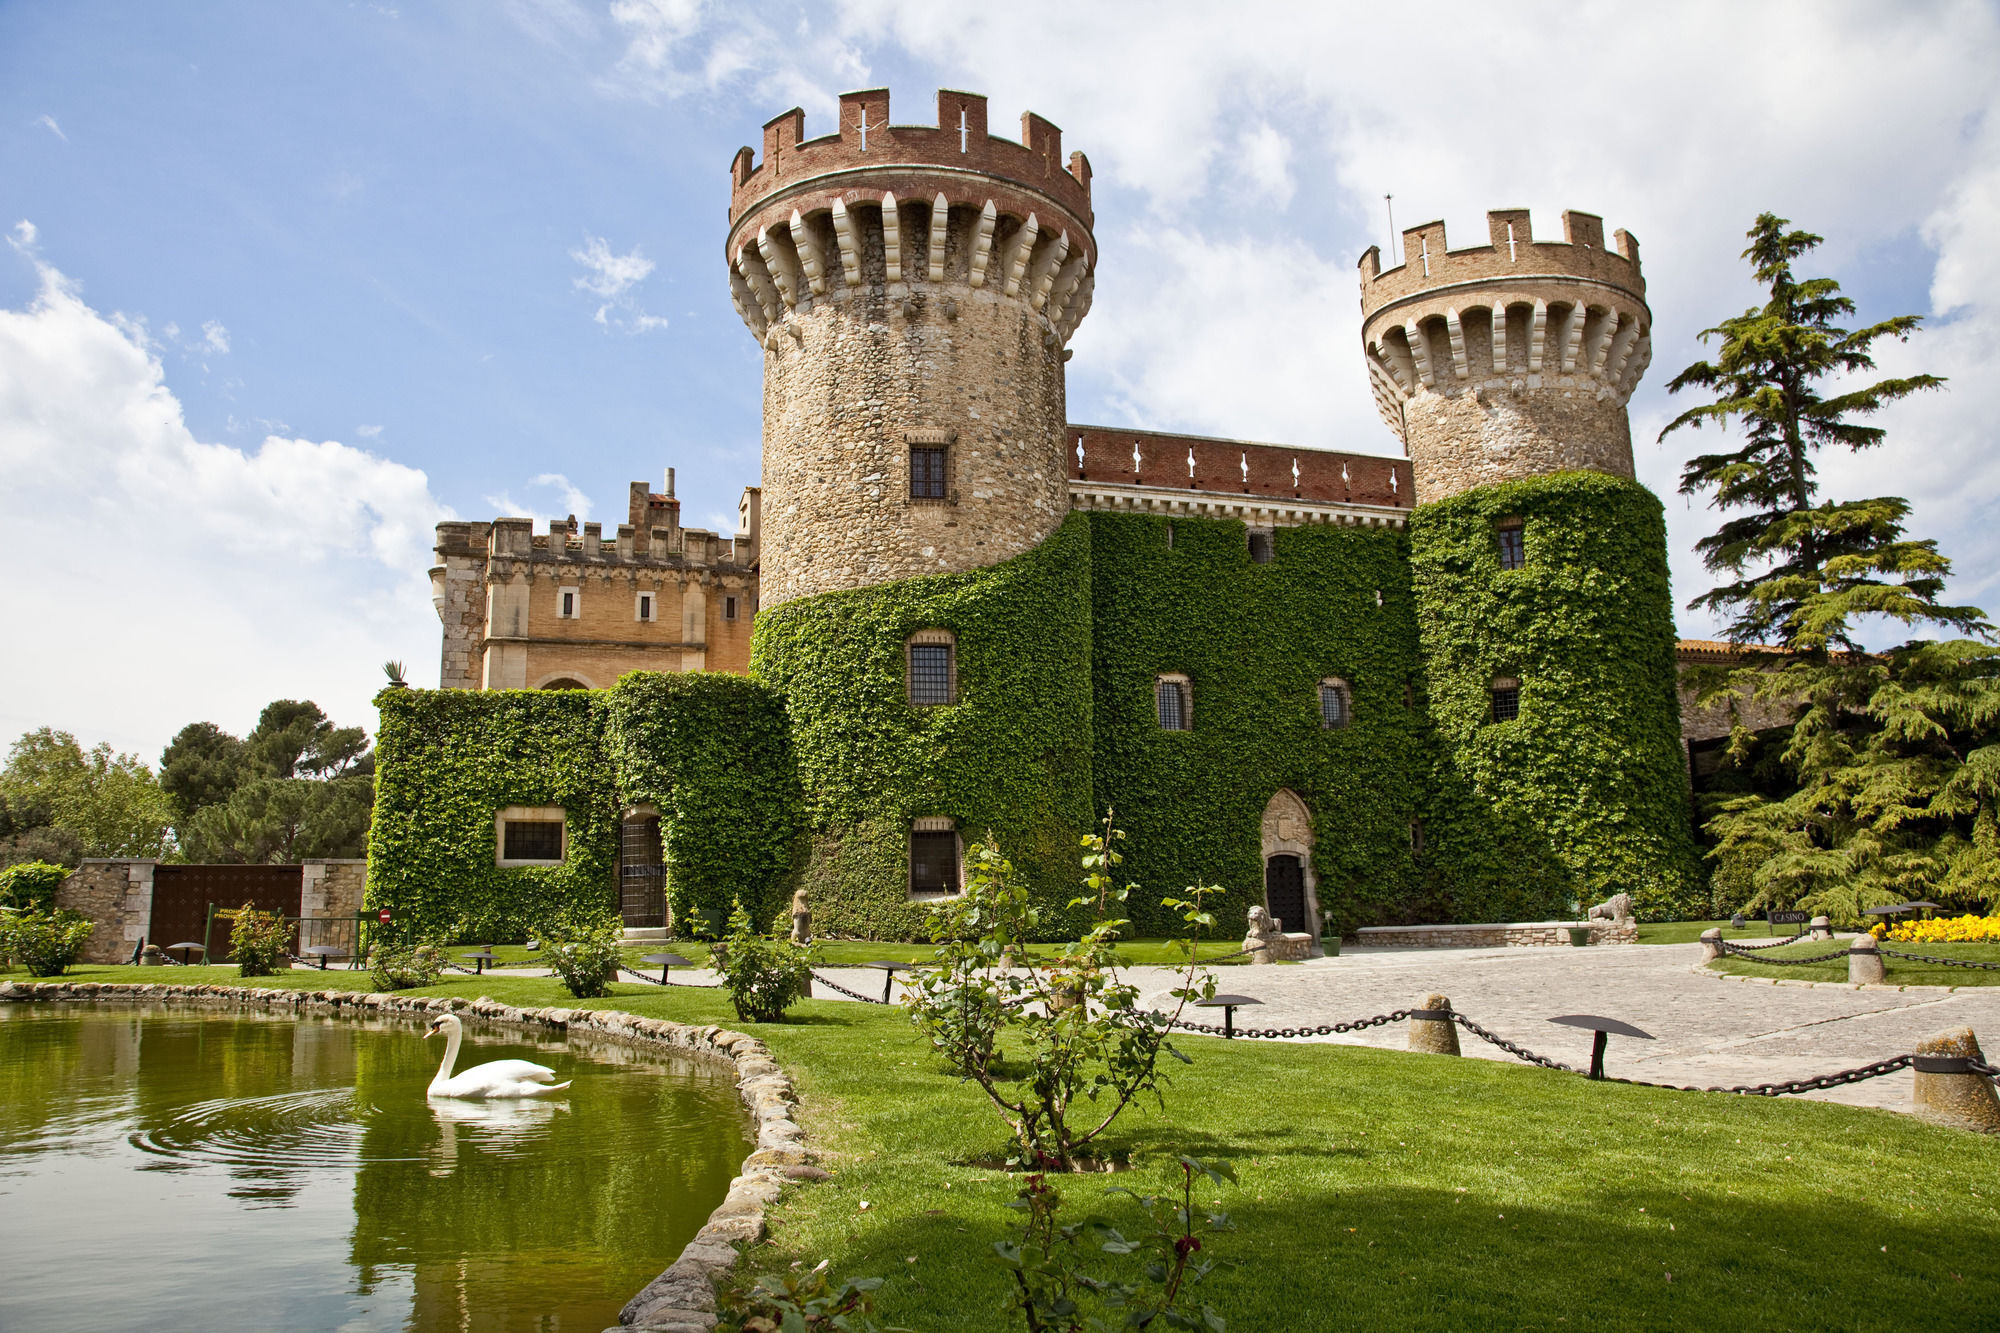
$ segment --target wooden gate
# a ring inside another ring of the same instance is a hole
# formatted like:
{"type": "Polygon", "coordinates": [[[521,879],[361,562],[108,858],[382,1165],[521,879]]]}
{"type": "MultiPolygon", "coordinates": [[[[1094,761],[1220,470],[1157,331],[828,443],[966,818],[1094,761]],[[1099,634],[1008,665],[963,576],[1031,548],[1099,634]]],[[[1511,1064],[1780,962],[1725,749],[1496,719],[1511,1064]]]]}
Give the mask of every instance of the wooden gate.
{"type": "Polygon", "coordinates": [[[1308,930],[1303,869],[1300,858],[1290,855],[1274,855],[1266,861],[1266,908],[1282,930],[1295,932],[1308,930]]]}
{"type": "MultiPolygon", "coordinates": [[[[161,865],[155,869],[152,917],[147,940],[164,947],[183,942],[202,943],[210,904],[219,910],[237,908],[247,902],[259,910],[296,918],[301,914],[302,867],[298,865],[161,865]]],[[[211,933],[209,962],[230,961],[230,922],[218,922],[211,933]]]]}

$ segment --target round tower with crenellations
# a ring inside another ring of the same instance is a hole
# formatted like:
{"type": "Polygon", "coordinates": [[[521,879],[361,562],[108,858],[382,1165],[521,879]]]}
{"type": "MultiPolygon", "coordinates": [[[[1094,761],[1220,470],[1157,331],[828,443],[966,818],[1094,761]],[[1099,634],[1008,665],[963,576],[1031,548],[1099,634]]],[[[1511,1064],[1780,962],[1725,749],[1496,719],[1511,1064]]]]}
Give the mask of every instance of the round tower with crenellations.
{"type": "Polygon", "coordinates": [[[986,567],[1035,547],[1068,515],[1064,347],[1090,306],[1095,260],[1088,161],[1080,152],[1063,159],[1059,129],[1032,113],[1024,115],[1020,143],[989,135],[983,96],[941,91],[935,127],[892,124],[886,89],[843,94],[836,133],[804,140],[804,114],[795,108],[765,125],[762,162],[746,146],[733,163],[726,257],[736,309],[764,349],[761,593],[763,606],[916,576],[986,567]]]}
{"type": "Polygon", "coordinates": [[[1417,503],[1423,504],[1491,483],[1580,469],[1629,478],[1635,475],[1626,404],[1650,360],[1650,318],[1636,240],[1621,230],[1606,249],[1601,218],[1566,211],[1563,242],[1533,241],[1526,209],[1489,212],[1489,242],[1452,252],[1440,221],[1405,230],[1403,264],[1383,271],[1379,249],[1371,247],[1360,260],[1364,355],[1378,407],[1411,458],[1417,503]]]}

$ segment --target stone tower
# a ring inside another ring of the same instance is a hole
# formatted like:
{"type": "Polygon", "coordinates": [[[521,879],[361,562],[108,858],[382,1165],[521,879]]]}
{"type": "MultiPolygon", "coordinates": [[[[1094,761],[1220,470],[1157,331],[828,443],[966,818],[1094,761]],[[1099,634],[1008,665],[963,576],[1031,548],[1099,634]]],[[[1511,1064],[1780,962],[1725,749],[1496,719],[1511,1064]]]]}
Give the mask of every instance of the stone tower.
{"type": "Polygon", "coordinates": [[[1423,504],[1487,484],[1580,469],[1631,478],[1635,473],[1625,404],[1650,361],[1650,317],[1635,239],[1621,229],[1606,249],[1601,218],[1576,211],[1564,212],[1565,242],[1534,242],[1526,209],[1489,212],[1489,243],[1460,251],[1449,251],[1441,221],[1405,230],[1403,265],[1383,271],[1379,248],[1371,247],[1359,261],[1365,356],[1378,407],[1411,458],[1417,503],[1423,504]]]}
{"type": "Polygon", "coordinates": [[[1059,129],[1032,113],[1023,116],[1020,143],[989,135],[984,97],[941,91],[935,126],[892,125],[886,89],[842,95],[837,132],[805,141],[803,112],[791,110],[765,125],[762,162],[746,146],[734,160],[726,255],[736,309],[764,349],[762,606],[921,575],[987,567],[1036,546],[1055,531],[1068,513],[1064,346],[1089,308],[1095,259],[1088,160],[1079,152],[1063,160],[1059,129]]]}

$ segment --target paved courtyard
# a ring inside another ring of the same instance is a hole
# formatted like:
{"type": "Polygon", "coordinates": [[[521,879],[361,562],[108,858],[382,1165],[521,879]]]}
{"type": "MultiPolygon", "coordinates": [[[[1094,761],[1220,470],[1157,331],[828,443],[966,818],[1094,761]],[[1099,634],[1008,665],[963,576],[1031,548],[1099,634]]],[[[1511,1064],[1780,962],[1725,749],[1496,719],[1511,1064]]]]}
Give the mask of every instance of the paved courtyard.
{"type": "MultiPolygon", "coordinates": [[[[1969,1024],[1990,1058],[2000,1051],[2000,987],[1856,989],[1798,981],[1738,980],[1696,972],[1702,947],[1689,944],[1567,948],[1346,950],[1341,956],[1299,964],[1219,969],[1221,989],[1263,1001],[1237,1012],[1238,1025],[1279,1028],[1351,1020],[1418,1005],[1432,991],[1448,995],[1456,1009],[1499,1035],[1546,1056],[1587,1068],[1591,1033],[1548,1023],[1553,1015],[1583,1013],[1620,1018],[1654,1035],[1655,1041],[1611,1038],[1606,1073],[1652,1081],[1725,1086],[1785,1080],[1846,1069],[1910,1051],[1920,1037],[1969,1024]]],[[[1828,1101],[1908,1110],[1913,1075],[1906,1070],[1860,1083],[1803,1095],[1828,1101]]],[[[1404,1049],[1406,1023],[1351,1034],[1303,1039],[1404,1049]]],[[[1151,1003],[1165,1007],[1174,975],[1166,968],[1138,968],[1133,974],[1151,1003]]],[[[825,975],[863,994],[880,994],[880,972],[842,968],[825,975]]],[[[1515,1058],[1461,1030],[1461,1048],[1467,1056],[1511,1061],[1515,1058]]],[[[1219,1014],[1201,1012],[1197,1021],[1219,1021],[1219,1014]]]]}

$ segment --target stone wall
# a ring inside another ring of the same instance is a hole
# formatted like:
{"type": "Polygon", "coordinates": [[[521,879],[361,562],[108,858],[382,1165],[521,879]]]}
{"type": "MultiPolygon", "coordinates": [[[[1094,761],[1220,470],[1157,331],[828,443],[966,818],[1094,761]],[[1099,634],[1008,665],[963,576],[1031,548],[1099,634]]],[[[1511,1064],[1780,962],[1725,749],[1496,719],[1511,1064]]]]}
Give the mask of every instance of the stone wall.
{"type": "Polygon", "coordinates": [[[95,964],[117,964],[126,962],[151,925],[154,860],[86,860],[58,888],[54,906],[86,917],[97,926],[84,950],[82,961],[95,964]]]}
{"type": "Polygon", "coordinates": [[[1357,930],[1358,943],[1365,947],[1394,948],[1557,947],[1571,947],[1569,929],[1575,926],[1589,926],[1592,944],[1637,943],[1637,923],[1597,920],[1502,923],[1364,927],[1357,930]]]}
{"type": "Polygon", "coordinates": [[[314,859],[303,862],[301,886],[301,916],[307,918],[351,919],[362,907],[367,865],[366,859],[314,859]]]}

